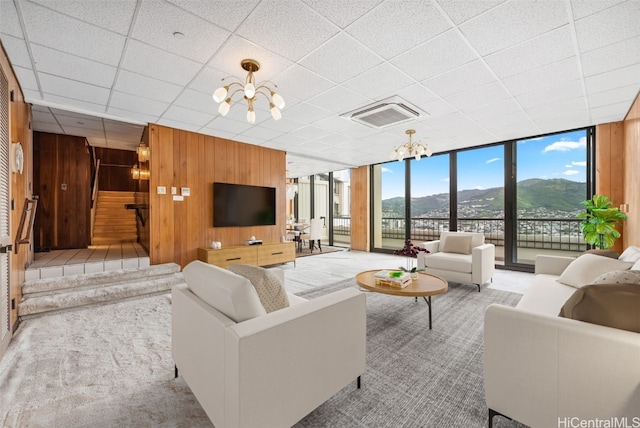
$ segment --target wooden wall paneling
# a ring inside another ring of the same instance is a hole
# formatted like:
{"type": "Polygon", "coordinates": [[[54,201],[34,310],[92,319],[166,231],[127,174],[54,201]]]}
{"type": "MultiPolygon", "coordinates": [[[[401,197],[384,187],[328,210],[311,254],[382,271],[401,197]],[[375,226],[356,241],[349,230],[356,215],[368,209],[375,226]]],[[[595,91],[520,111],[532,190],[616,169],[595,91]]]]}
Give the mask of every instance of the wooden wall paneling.
{"type": "Polygon", "coordinates": [[[112,191],[134,191],[138,190],[138,180],[133,179],[130,171],[132,166],[138,163],[137,152],[129,150],[121,150],[97,147],[95,150],[95,157],[101,161],[99,180],[99,190],[112,191]]]}
{"type": "Polygon", "coordinates": [[[625,248],[629,246],[640,246],[640,190],[640,148],[640,94],[638,94],[623,123],[623,128],[625,145],[624,150],[624,175],[625,189],[624,202],[629,208],[627,213],[628,219],[625,225],[625,232],[623,238],[623,243],[625,248]]]}
{"type": "Polygon", "coordinates": [[[369,166],[364,166],[351,169],[351,249],[362,251],[370,251],[369,233],[370,227],[369,192],[369,166]]]}

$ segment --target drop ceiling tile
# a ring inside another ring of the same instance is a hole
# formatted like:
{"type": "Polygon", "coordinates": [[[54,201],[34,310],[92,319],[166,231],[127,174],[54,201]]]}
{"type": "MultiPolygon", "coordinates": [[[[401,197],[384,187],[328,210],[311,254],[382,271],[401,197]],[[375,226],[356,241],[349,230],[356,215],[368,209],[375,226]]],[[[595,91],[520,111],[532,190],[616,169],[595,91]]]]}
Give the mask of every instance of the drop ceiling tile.
{"type": "Polygon", "coordinates": [[[229,75],[212,67],[207,66],[201,69],[189,84],[187,88],[212,95],[217,88],[223,85],[222,79],[229,76],[229,75]]]}
{"type": "Polygon", "coordinates": [[[292,132],[293,135],[302,137],[306,139],[313,140],[321,139],[321,138],[330,134],[330,132],[325,129],[310,125],[309,126],[305,126],[296,130],[296,131],[292,132]]]}
{"type": "Polygon", "coordinates": [[[455,94],[445,98],[445,100],[455,107],[461,110],[467,110],[472,108],[489,104],[511,98],[509,93],[499,82],[495,81],[484,85],[476,87],[467,91],[455,94]]]}
{"type": "Polygon", "coordinates": [[[0,3],[0,34],[6,34],[23,39],[24,37],[16,9],[13,1],[2,0],[0,3]]]}
{"type": "Polygon", "coordinates": [[[104,138],[104,132],[100,130],[82,127],[76,127],[69,125],[62,125],[65,134],[69,135],[73,135],[81,137],[85,137],[104,138]]]}
{"type": "Polygon", "coordinates": [[[215,55],[208,65],[220,73],[215,73],[217,85],[213,85],[213,89],[206,90],[211,91],[219,86],[220,79],[224,77],[234,76],[235,80],[245,80],[247,72],[241,68],[241,61],[245,59],[255,59],[260,65],[260,70],[254,74],[257,82],[268,80],[278,83],[278,75],[291,66],[293,62],[265,48],[235,35],[230,37],[221,49],[215,55]]]}
{"type": "Polygon", "coordinates": [[[168,2],[142,2],[131,37],[138,40],[161,49],[200,63],[206,63],[231,34],[229,32],[168,2]],[[174,36],[174,32],[181,32],[183,36],[174,36]]]}
{"type": "Polygon", "coordinates": [[[143,125],[128,123],[107,119],[103,119],[104,128],[106,133],[126,134],[137,135],[137,138],[141,136],[144,129],[143,125]]]}
{"type": "Polygon", "coordinates": [[[431,117],[449,114],[454,112],[458,110],[458,109],[448,102],[442,99],[438,99],[427,103],[420,106],[428,115],[426,119],[428,123],[431,117]]]}
{"type": "Polygon", "coordinates": [[[64,134],[64,132],[60,126],[58,124],[50,123],[38,122],[40,123],[34,123],[34,128],[33,130],[37,132],[46,132],[58,134],[64,134]]]}
{"type": "Polygon", "coordinates": [[[576,128],[588,126],[590,122],[588,110],[581,110],[579,111],[573,111],[566,115],[543,119],[535,121],[536,124],[540,129],[542,133],[551,133],[563,131],[576,128]]]}
{"type": "Polygon", "coordinates": [[[503,79],[503,83],[511,93],[515,96],[552,87],[581,78],[576,57],[572,57],[562,61],[528,71],[503,79]]]}
{"type": "Polygon", "coordinates": [[[289,133],[290,134],[285,134],[278,137],[271,142],[280,146],[281,146],[283,150],[287,147],[289,148],[294,147],[307,141],[309,141],[307,138],[296,135],[289,133]]]}
{"type": "Polygon", "coordinates": [[[136,0],[85,1],[79,0],[30,0],[34,3],[37,3],[43,6],[94,25],[103,28],[125,35],[127,35],[132,22],[132,16],[136,7],[136,0]]]}
{"type": "Polygon", "coordinates": [[[588,77],[584,79],[587,93],[595,93],[630,85],[636,84],[640,84],[640,64],[635,64],[630,66],[592,76],[588,77]]]}
{"type": "Polygon", "coordinates": [[[611,90],[588,95],[588,100],[590,108],[599,107],[624,102],[630,102],[634,100],[638,91],[639,86],[638,84],[617,88],[611,90]]]}
{"type": "Polygon", "coordinates": [[[36,91],[39,91],[39,87],[38,82],[34,73],[32,69],[15,66],[13,68],[15,72],[20,85],[22,90],[28,89],[36,91]]]}
{"type": "Polygon", "coordinates": [[[630,109],[633,102],[633,98],[631,100],[620,102],[614,104],[610,104],[597,107],[591,108],[591,114],[597,117],[611,116],[615,116],[619,117],[619,120],[623,120],[626,115],[630,109]]]}
{"type": "Polygon", "coordinates": [[[429,126],[433,129],[440,132],[441,130],[455,128],[464,129],[478,127],[472,120],[468,118],[463,114],[459,112],[454,112],[449,114],[435,117],[432,117],[429,121],[429,126]]]}
{"type": "Polygon", "coordinates": [[[453,94],[460,93],[496,80],[495,76],[486,67],[483,62],[477,60],[421,82],[426,87],[441,97],[445,97],[453,94]]]}
{"type": "Polygon", "coordinates": [[[197,16],[207,20],[227,30],[232,31],[236,30],[245,18],[255,7],[259,2],[259,0],[234,0],[232,6],[226,1],[204,1],[182,0],[167,0],[181,8],[188,11],[197,16]]]}
{"type": "Polygon", "coordinates": [[[332,82],[298,65],[293,65],[281,74],[278,78],[282,79],[278,85],[280,93],[286,101],[288,95],[298,99],[305,100],[310,98],[334,86],[332,82]],[[287,82],[285,85],[281,82],[287,82]]]}
{"type": "Polygon", "coordinates": [[[75,55],[114,66],[119,64],[126,37],[89,24],[29,2],[21,2],[24,20],[29,30],[30,42],[36,43],[75,55]]]}
{"type": "Polygon", "coordinates": [[[217,115],[218,105],[212,98],[211,95],[189,89],[185,89],[175,101],[172,105],[180,106],[189,109],[213,115],[217,115]]]}
{"type": "Polygon", "coordinates": [[[362,43],[377,52],[386,59],[390,59],[427,41],[450,28],[450,23],[431,2],[417,1],[402,3],[395,1],[386,1],[347,27],[346,31],[362,43]],[[408,31],[396,31],[400,28],[408,31]]]}
{"type": "Polygon", "coordinates": [[[43,123],[57,124],[56,118],[54,116],[48,109],[44,111],[40,110],[41,111],[34,109],[36,108],[32,108],[32,114],[33,120],[34,122],[43,123]]]}
{"type": "Polygon", "coordinates": [[[24,39],[15,37],[8,35],[2,35],[2,44],[6,51],[10,61],[13,66],[19,66],[27,68],[32,68],[31,57],[27,49],[27,46],[24,39]]]}
{"type": "Polygon", "coordinates": [[[97,104],[67,97],[45,93],[43,94],[42,100],[47,102],[48,104],[52,103],[57,104],[66,108],[70,110],[76,110],[85,111],[87,115],[93,112],[102,114],[105,110],[105,106],[102,104],[97,104]]]}
{"type": "Polygon", "coordinates": [[[477,55],[460,36],[457,31],[451,30],[439,36],[398,56],[391,60],[391,63],[410,76],[419,81],[422,81],[438,74],[448,71],[477,59],[477,55]]]}
{"type": "Polygon", "coordinates": [[[178,129],[185,130],[193,132],[198,132],[201,128],[200,126],[182,122],[177,121],[165,118],[162,118],[155,122],[161,125],[178,129]]]}
{"type": "Polygon", "coordinates": [[[630,0],[599,12],[577,21],[575,24],[575,29],[580,52],[586,52],[634,37],[640,36],[640,27],[638,24],[640,17],[640,3],[636,0],[630,0]]]}
{"type": "Polygon", "coordinates": [[[44,73],[39,73],[39,79],[43,92],[49,94],[62,96],[73,99],[89,102],[96,104],[105,105],[109,97],[109,90],[105,88],[55,76],[44,73]]]}
{"type": "Polygon", "coordinates": [[[137,112],[156,117],[160,116],[167,108],[169,104],[120,92],[113,91],[109,107],[133,112],[137,112]]]}
{"type": "Polygon", "coordinates": [[[41,91],[29,89],[22,87],[22,91],[25,97],[25,102],[35,103],[35,102],[43,100],[43,98],[40,92],[41,91]]]}
{"type": "Polygon", "coordinates": [[[262,127],[266,129],[271,130],[277,131],[282,134],[285,133],[292,132],[306,125],[301,122],[292,120],[285,116],[283,118],[277,121],[273,120],[269,121],[265,121],[262,127]]]}
{"type": "Polygon", "coordinates": [[[153,123],[157,120],[159,115],[151,115],[139,112],[134,112],[123,109],[111,106],[107,109],[107,113],[108,113],[114,116],[123,118],[123,120],[135,120],[144,123],[153,123]]]}
{"type": "Polygon", "coordinates": [[[246,122],[246,120],[236,121],[227,117],[218,116],[204,127],[211,130],[218,130],[222,132],[229,133],[238,134],[254,126],[246,122]]]}
{"type": "Polygon", "coordinates": [[[261,2],[240,26],[236,33],[255,43],[266,47],[272,51],[292,61],[296,61],[315,49],[338,32],[338,28],[332,23],[320,15],[305,4],[298,0],[280,1],[270,0],[261,2]]]}
{"type": "Polygon", "coordinates": [[[556,102],[551,105],[545,105],[538,107],[528,109],[527,113],[534,122],[564,115],[568,112],[573,111],[586,110],[586,99],[582,97],[577,98],[556,102]]]}
{"type": "Polygon", "coordinates": [[[121,141],[108,139],[106,143],[108,148],[119,150],[126,150],[133,151],[137,148],[137,144],[132,142],[126,141],[121,141]]]}
{"type": "Polygon", "coordinates": [[[126,50],[125,56],[123,61],[122,68],[143,75],[179,85],[185,86],[190,82],[202,67],[199,63],[172,54],[134,40],[130,40],[126,50]]]}
{"type": "Polygon", "coordinates": [[[215,112],[205,113],[188,109],[174,105],[171,105],[161,117],[164,118],[201,127],[210,122],[214,117],[215,112]]]}
{"type": "Polygon", "coordinates": [[[368,48],[358,42],[346,33],[339,33],[316,50],[300,61],[301,65],[306,68],[317,73],[330,80],[337,83],[341,83],[366,71],[380,64],[383,60],[368,48]],[[341,64],[337,68],[336,64],[341,64]]]}
{"type": "Polygon", "coordinates": [[[506,0],[479,0],[471,1],[449,0],[437,0],[440,5],[455,24],[460,24],[476,16],[489,10],[505,1],[506,0]]]}
{"type": "Polygon", "coordinates": [[[219,138],[233,140],[236,134],[235,132],[229,132],[213,129],[208,128],[204,127],[206,128],[202,128],[197,132],[207,135],[219,138]]]}
{"type": "Polygon", "coordinates": [[[368,12],[382,2],[382,0],[360,0],[353,2],[346,2],[343,0],[302,0],[316,11],[342,28],[346,27],[354,21],[368,12]]]}
{"type": "Polygon", "coordinates": [[[101,137],[87,137],[87,141],[90,146],[93,147],[108,147],[107,142],[104,137],[100,138],[101,137]]]}
{"type": "Polygon", "coordinates": [[[505,2],[482,14],[460,25],[460,29],[467,39],[482,56],[496,52],[540,35],[567,24],[569,20],[565,3],[553,0],[543,0],[534,2],[515,1],[505,2]]]}
{"type": "Polygon", "coordinates": [[[329,130],[333,132],[341,132],[352,129],[362,130],[362,125],[356,123],[348,119],[337,116],[329,116],[325,118],[317,121],[316,120],[315,125],[329,130]]]}
{"type": "Polygon", "coordinates": [[[432,101],[441,99],[440,97],[425,87],[421,84],[417,83],[405,87],[397,91],[396,90],[396,94],[410,103],[420,108],[425,104],[432,101]]]}
{"type": "Polygon", "coordinates": [[[582,66],[584,76],[590,76],[640,63],[640,36],[600,48],[592,50],[581,55],[582,66]]]}
{"type": "Polygon", "coordinates": [[[184,88],[181,86],[177,85],[135,73],[125,70],[120,70],[119,74],[114,86],[114,90],[132,95],[150,99],[167,103],[174,101],[184,88]]]}
{"type": "Polygon", "coordinates": [[[352,110],[360,106],[371,102],[370,98],[363,96],[344,87],[336,86],[306,101],[310,104],[330,111],[345,112],[352,110]]]}
{"type": "Polygon", "coordinates": [[[278,137],[284,133],[278,131],[260,128],[253,126],[246,130],[241,133],[242,136],[248,138],[255,138],[261,141],[269,140],[278,137]]]}
{"type": "Polygon", "coordinates": [[[547,104],[551,104],[559,101],[576,98],[585,95],[581,79],[572,81],[540,90],[530,92],[517,96],[516,99],[521,106],[525,109],[532,108],[547,104]]]}
{"type": "Polygon", "coordinates": [[[524,123],[530,125],[531,121],[527,114],[523,111],[514,112],[500,115],[495,115],[487,117],[477,120],[478,124],[483,127],[490,130],[497,128],[501,128],[509,126],[513,126],[514,129],[518,129],[520,124],[524,123]]]}
{"type": "Polygon", "coordinates": [[[485,57],[486,62],[499,77],[504,78],[571,57],[575,55],[575,49],[571,34],[571,30],[568,24],[557,29],[485,57]]]}
{"type": "Polygon", "coordinates": [[[92,129],[102,129],[103,127],[101,119],[97,118],[92,118],[84,114],[82,118],[75,115],[57,114],[56,116],[58,123],[65,128],[70,127],[92,129]]]}
{"type": "Polygon", "coordinates": [[[36,63],[37,71],[71,79],[82,82],[107,88],[112,88],[117,68],[98,62],[94,61],[42,46],[33,44],[32,49],[33,56],[36,63]]]}
{"type": "Polygon", "coordinates": [[[524,111],[520,105],[512,97],[485,105],[479,107],[474,107],[470,109],[465,109],[464,112],[467,116],[473,120],[478,121],[494,117],[498,117],[524,111]]]}
{"type": "Polygon", "coordinates": [[[627,0],[596,0],[598,1],[590,0],[571,0],[571,6],[573,13],[574,18],[577,20],[609,8],[613,6],[627,0]]]}
{"type": "Polygon", "coordinates": [[[378,99],[383,95],[391,93],[415,83],[412,79],[407,76],[395,67],[388,63],[384,63],[355,77],[344,83],[344,86],[369,98],[374,99],[378,99]]]}

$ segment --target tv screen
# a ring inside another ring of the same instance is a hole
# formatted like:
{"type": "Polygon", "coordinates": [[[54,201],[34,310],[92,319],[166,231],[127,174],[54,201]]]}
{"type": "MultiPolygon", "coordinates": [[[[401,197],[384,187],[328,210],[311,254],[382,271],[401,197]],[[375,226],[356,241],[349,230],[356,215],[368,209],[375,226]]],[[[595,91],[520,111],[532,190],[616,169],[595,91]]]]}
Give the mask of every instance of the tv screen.
{"type": "Polygon", "coordinates": [[[213,188],[213,227],[220,227],[270,225],[276,225],[276,189],[272,187],[255,186],[215,182],[213,188]]]}

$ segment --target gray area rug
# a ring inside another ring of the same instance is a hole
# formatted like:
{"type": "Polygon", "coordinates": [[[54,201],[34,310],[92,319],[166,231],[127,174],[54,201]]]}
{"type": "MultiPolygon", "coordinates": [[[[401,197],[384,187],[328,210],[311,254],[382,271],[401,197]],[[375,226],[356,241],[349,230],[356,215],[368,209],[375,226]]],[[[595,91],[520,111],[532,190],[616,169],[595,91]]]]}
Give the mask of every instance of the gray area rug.
{"type": "MultiPolygon", "coordinates": [[[[515,306],[522,295],[484,288],[480,294],[473,285],[449,283],[449,290],[445,294],[432,297],[433,313],[433,330],[428,330],[428,308],[425,301],[367,292],[367,369],[362,378],[362,390],[357,390],[354,384],[345,388],[302,420],[298,426],[306,428],[329,427],[440,427],[444,428],[459,427],[471,428],[487,426],[487,414],[483,386],[483,319],[485,309],[492,303],[515,306]]],[[[356,286],[354,280],[347,280],[330,286],[299,294],[306,298],[311,298],[343,288],[356,286]]],[[[501,417],[494,417],[494,427],[524,427],[520,424],[501,417]]]]}
{"type": "MultiPolygon", "coordinates": [[[[171,325],[169,295],[161,295],[54,314],[28,320],[22,323],[0,364],[0,427],[212,427],[211,423],[182,378],[174,379],[171,355],[171,325]]],[[[308,428],[323,427],[341,428],[358,427],[486,427],[482,379],[482,322],[484,310],[491,302],[514,305],[521,295],[486,289],[479,294],[474,286],[451,284],[447,294],[434,297],[434,330],[428,331],[427,309],[424,301],[368,293],[368,365],[361,390],[357,390],[353,382],[295,426],[308,428]]],[[[353,279],[304,293],[305,297],[312,298],[341,288],[355,285],[353,279]]],[[[496,418],[495,428],[522,426],[502,418],[496,418]]]]}

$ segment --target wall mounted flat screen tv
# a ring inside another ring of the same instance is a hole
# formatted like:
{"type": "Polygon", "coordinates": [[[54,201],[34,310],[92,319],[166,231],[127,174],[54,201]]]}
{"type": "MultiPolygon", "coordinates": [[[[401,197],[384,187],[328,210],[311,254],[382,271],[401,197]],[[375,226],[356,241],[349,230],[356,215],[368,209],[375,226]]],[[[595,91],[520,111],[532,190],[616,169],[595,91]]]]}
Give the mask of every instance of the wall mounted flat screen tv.
{"type": "Polygon", "coordinates": [[[267,187],[235,184],[215,182],[213,185],[213,227],[232,227],[270,225],[276,225],[276,189],[272,187],[267,187]]]}

